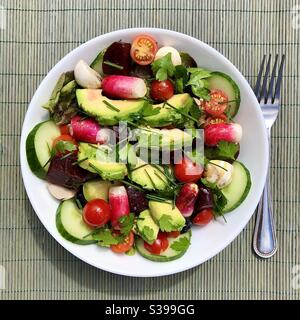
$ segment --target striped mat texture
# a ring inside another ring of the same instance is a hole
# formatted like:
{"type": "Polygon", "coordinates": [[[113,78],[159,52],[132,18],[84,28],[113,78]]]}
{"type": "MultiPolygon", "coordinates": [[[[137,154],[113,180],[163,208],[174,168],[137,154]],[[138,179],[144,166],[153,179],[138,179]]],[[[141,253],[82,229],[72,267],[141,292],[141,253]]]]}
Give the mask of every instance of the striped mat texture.
{"type": "Polygon", "coordinates": [[[300,10],[300,0],[246,0],[242,1],[232,0],[194,0],[153,1],[127,0],[120,1],[80,0],[0,0],[0,106],[1,110],[0,125],[1,156],[0,161],[0,272],[5,269],[6,287],[0,291],[0,299],[193,299],[300,299],[300,286],[293,273],[300,270],[300,208],[299,204],[300,150],[300,125],[299,54],[300,22],[294,15],[294,11],[300,10]],[[48,233],[38,220],[25,193],[20,172],[19,153],[20,131],[27,107],[37,87],[50,68],[75,47],[94,37],[111,31],[130,27],[159,27],[182,32],[207,42],[226,56],[239,68],[252,85],[255,80],[263,53],[285,53],[287,58],[284,76],[282,108],[281,114],[274,127],[272,141],[273,145],[271,171],[277,234],[279,243],[278,253],[270,260],[260,260],[252,253],[251,242],[254,218],[232,244],[221,253],[203,265],[179,274],[165,277],[144,279],[123,277],[98,270],[80,261],[64,250],[48,233]]]}

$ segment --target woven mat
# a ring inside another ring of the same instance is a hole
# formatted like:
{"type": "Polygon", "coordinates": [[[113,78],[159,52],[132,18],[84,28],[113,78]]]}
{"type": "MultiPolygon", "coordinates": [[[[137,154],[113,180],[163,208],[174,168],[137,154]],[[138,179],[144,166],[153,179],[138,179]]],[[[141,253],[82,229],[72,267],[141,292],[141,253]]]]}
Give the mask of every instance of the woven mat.
{"type": "Polygon", "coordinates": [[[299,44],[300,32],[292,27],[292,11],[297,1],[266,0],[232,1],[160,0],[150,1],[130,0],[124,1],[62,0],[0,0],[0,103],[1,107],[0,216],[0,271],[6,270],[6,289],[0,291],[0,298],[7,299],[169,299],[299,299],[300,295],[293,273],[300,264],[300,208],[299,204],[300,136],[299,44]],[[129,27],[159,27],[179,31],[207,42],[228,57],[241,71],[252,84],[255,80],[263,53],[286,53],[287,59],[283,86],[282,112],[273,130],[272,181],[277,234],[279,243],[278,253],[271,259],[266,261],[257,259],[251,249],[251,240],[254,222],[254,218],[232,244],[207,263],[186,272],[161,278],[145,279],[123,277],[95,269],[80,261],[64,250],[48,233],[38,220],[25,193],[20,172],[19,157],[19,145],[21,126],[29,103],[38,85],[53,65],[72,49],[91,38],[115,30],[129,27]]]}

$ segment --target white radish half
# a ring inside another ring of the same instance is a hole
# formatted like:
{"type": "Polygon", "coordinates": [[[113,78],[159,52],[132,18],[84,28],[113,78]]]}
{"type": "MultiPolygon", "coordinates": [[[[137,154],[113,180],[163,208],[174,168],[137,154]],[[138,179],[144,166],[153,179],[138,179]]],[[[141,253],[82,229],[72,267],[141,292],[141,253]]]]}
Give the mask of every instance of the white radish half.
{"type": "Polygon", "coordinates": [[[94,70],[85,62],[85,61],[81,60],[76,64],[74,71],[74,76],[76,81],[81,87],[89,89],[96,89],[101,88],[101,76],[94,70]]]}
{"type": "Polygon", "coordinates": [[[182,60],[178,51],[174,48],[170,46],[163,46],[165,47],[161,47],[157,52],[154,60],[156,60],[160,59],[169,53],[171,53],[171,59],[174,66],[183,64],[182,63],[182,60]]]}
{"type": "Polygon", "coordinates": [[[47,183],[47,187],[51,195],[55,198],[59,200],[67,200],[73,198],[76,194],[76,190],[70,189],[57,185],[51,183],[47,183]]]}

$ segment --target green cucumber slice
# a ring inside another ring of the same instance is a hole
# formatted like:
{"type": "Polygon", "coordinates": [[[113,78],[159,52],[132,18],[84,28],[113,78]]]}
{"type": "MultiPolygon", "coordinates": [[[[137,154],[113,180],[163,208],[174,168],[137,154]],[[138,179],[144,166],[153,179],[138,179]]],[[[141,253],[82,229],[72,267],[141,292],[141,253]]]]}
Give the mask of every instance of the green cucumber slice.
{"type": "Polygon", "coordinates": [[[239,206],[244,200],[247,196],[250,190],[251,186],[251,180],[250,173],[246,167],[239,161],[235,161],[233,164],[234,169],[233,172],[232,182],[226,187],[221,190],[224,195],[227,199],[227,203],[223,210],[223,214],[224,213],[231,211],[239,206]]]}
{"type": "Polygon", "coordinates": [[[35,126],[29,134],[26,141],[26,150],[27,160],[30,168],[33,173],[38,177],[44,179],[50,164],[45,165],[50,157],[50,149],[55,138],[57,138],[61,134],[59,129],[57,125],[53,121],[49,120],[41,123],[35,126]]]}
{"type": "Polygon", "coordinates": [[[182,234],[176,238],[168,238],[169,243],[169,247],[160,255],[151,254],[144,246],[144,241],[141,237],[136,240],[136,248],[137,250],[143,257],[152,261],[159,262],[166,262],[170,261],[175,260],[183,256],[187,250],[189,246],[191,237],[191,231],[188,232],[183,234],[182,234]],[[186,239],[189,243],[186,247],[179,251],[177,251],[171,248],[172,244],[176,242],[181,240],[182,238],[184,242],[186,239]]]}
{"type": "Polygon", "coordinates": [[[93,231],[93,229],[89,228],[84,222],[82,218],[82,212],[77,206],[74,200],[69,200],[62,202],[59,206],[57,210],[56,217],[56,225],[59,232],[65,239],[71,242],[78,244],[85,245],[90,244],[97,243],[92,236],[84,237],[93,231]]]}
{"type": "Polygon", "coordinates": [[[239,108],[240,102],[240,92],[239,88],[235,82],[231,79],[231,77],[224,73],[215,71],[217,72],[211,72],[211,77],[207,79],[209,91],[210,90],[218,89],[223,91],[228,96],[228,100],[230,101],[235,100],[234,102],[230,102],[228,111],[226,112],[229,117],[232,118],[237,114],[239,108]]]}

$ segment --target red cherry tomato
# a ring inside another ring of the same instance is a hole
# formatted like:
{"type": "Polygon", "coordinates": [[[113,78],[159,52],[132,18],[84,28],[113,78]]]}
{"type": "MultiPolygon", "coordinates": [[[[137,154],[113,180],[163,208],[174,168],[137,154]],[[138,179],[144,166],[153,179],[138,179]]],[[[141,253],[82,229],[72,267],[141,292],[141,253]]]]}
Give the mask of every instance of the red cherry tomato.
{"type": "Polygon", "coordinates": [[[170,80],[166,80],[162,81],[154,80],[151,84],[151,88],[150,92],[151,96],[154,100],[160,101],[164,101],[170,99],[174,94],[174,88],[172,83],[170,80]]]}
{"type": "Polygon", "coordinates": [[[212,90],[210,93],[210,99],[209,101],[205,101],[203,105],[204,111],[214,117],[218,117],[222,114],[224,113],[228,106],[228,98],[226,94],[223,91],[219,90],[212,90]]]}
{"type": "Polygon", "coordinates": [[[203,171],[203,166],[194,162],[188,158],[184,156],[180,164],[175,164],[174,169],[175,178],[181,182],[196,182],[201,178],[203,171]]]}
{"type": "Polygon", "coordinates": [[[204,127],[207,126],[211,124],[222,123],[228,123],[228,119],[226,115],[224,114],[222,114],[217,117],[209,117],[205,120],[204,127]]]}
{"type": "Polygon", "coordinates": [[[148,243],[144,241],[144,246],[146,250],[153,254],[159,254],[164,251],[168,248],[169,244],[167,237],[165,233],[159,233],[157,238],[154,242],[153,244],[148,244],[148,243]]]}
{"type": "Polygon", "coordinates": [[[213,219],[214,218],[213,211],[212,209],[204,209],[198,213],[193,219],[193,223],[200,226],[204,226],[211,222],[213,219]]]}
{"type": "Polygon", "coordinates": [[[134,236],[133,232],[129,232],[131,233],[126,237],[124,242],[116,245],[111,245],[111,250],[116,253],[124,253],[130,250],[132,247],[134,243],[134,236]]]}
{"type": "Polygon", "coordinates": [[[69,129],[69,125],[60,125],[59,128],[62,135],[68,135],[70,134],[69,129]]]}
{"type": "Polygon", "coordinates": [[[104,200],[102,199],[95,199],[90,201],[84,206],[83,213],[83,219],[86,224],[93,228],[100,227],[104,225],[110,220],[111,212],[109,204],[104,200]]]}
{"type": "Polygon", "coordinates": [[[176,238],[180,235],[180,231],[174,231],[170,232],[165,232],[165,235],[168,237],[172,238],[176,238]]]}
{"type": "Polygon", "coordinates": [[[148,65],[152,63],[155,57],[156,51],[157,53],[158,48],[156,40],[152,37],[148,35],[140,35],[136,37],[135,37],[132,43],[131,48],[130,54],[132,59],[138,64],[141,65],[148,65]]]}

